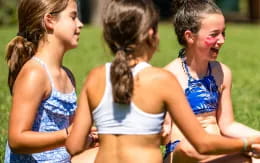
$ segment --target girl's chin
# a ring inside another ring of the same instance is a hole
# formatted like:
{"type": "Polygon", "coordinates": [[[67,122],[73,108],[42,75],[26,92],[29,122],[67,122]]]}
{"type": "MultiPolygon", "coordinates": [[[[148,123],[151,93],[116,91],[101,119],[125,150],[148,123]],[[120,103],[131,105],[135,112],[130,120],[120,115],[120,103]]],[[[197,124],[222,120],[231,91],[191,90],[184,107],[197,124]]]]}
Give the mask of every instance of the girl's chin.
{"type": "Polygon", "coordinates": [[[211,54],[210,57],[210,61],[215,61],[217,59],[218,55],[219,54],[214,53],[216,54],[211,54]]]}
{"type": "Polygon", "coordinates": [[[217,55],[215,56],[211,56],[210,61],[215,61],[217,59],[217,55]]]}

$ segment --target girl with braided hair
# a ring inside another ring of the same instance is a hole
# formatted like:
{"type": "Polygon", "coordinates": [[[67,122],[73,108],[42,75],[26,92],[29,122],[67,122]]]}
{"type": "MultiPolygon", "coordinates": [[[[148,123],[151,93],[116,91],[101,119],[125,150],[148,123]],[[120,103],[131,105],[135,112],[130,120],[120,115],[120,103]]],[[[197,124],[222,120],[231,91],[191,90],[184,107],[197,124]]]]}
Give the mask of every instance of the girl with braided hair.
{"type": "MultiPolygon", "coordinates": [[[[166,110],[169,110],[171,116],[199,152],[210,154],[240,151],[243,147],[248,148],[246,138],[244,144],[242,139],[234,139],[224,138],[220,136],[210,135],[205,132],[192,112],[181,88],[174,75],[164,69],[151,66],[149,62],[156,50],[159,40],[157,32],[158,16],[151,0],[110,0],[105,9],[103,15],[103,34],[106,42],[111,50],[114,57],[113,61],[95,68],[88,75],[80,94],[79,105],[77,109],[74,124],[71,133],[66,142],[66,146],[69,152],[72,156],[76,155],[84,151],[84,147],[87,142],[86,136],[93,122],[97,128],[99,139],[99,148],[95,159],[95,163],[123,163],[160,163],[163,161],[160,147],[161,143],[161,130],[166,110]]],[[[249,142],[250,146],[254,141],[259,143],[260,138],[256,138],[249,142]]]]}

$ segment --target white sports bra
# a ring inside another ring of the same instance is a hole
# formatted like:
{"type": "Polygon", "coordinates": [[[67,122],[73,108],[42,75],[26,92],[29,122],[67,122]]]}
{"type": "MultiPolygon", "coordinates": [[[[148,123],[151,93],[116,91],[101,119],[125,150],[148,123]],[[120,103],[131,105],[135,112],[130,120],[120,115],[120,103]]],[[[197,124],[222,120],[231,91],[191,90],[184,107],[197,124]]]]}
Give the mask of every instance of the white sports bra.
{"type": "MultiPolygon", "coordinates": [[[[156,134],[161,132],[162,124],[164,120],[165,112],[157,114],[146,113],[139,108],[132,102],[128,105],[115,103],[113,102],[112,89],[110,79],[110,69],[111,63],[106,63],[106,86],[104,94],[98,106],[92,111],[94,121],[97,128],[99,134],[129,134],[134,135],[143,134],[156,134]]],[[[151,66],[145,62],[141,62],[136,65],[132,70],[133,75],[135,75],[139,72],[145,68],[151,66]]]]}

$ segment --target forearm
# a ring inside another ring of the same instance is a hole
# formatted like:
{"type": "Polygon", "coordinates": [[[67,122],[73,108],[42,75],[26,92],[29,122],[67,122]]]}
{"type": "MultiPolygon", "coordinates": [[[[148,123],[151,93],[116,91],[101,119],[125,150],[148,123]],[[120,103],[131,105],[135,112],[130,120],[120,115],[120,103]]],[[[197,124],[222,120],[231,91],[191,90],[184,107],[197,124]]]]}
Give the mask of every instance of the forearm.
{"type": "Polygon", "coordinates": [[[226,138],[221,136],[213,135],[208,135],[208,136],[203,138],[203,139],[205,143],[200,145],[201,149],[199,147],[197,150],[199,153],[204,154],[224,154],[237,152],[245,150],[244,148],[246,148],[248,149],[249,147],[253,142],[253,140],[249,140],[248,138],[246,144],[245,143],[242,139],[232,138],[226,138]],[[246,145],[246,147],[244,146],[246,145]]]}
{"type": "Polygon", "coordinates": [[[260,136],[260,131],[258,131],[249,127],[238,122],[234,122],[232,123],[228,125],[227,125],[221,129],[222,134],[226,136],[231,137],[239,138],[253,136],[260,136]]]}
{"type": "Polygon", "coordinates": [[[69,152],[71,156],[73,156],[84,151],[86,148],[87,150],[87,146],[90,140],[87,140],[88,136],[81,136],[81,137],[78,135],[70,135],[66,142],[66,148],[68,152],[69,152]],[[76,140],[78,141],[75,141],[76,140]]]}
{"type": "Polygon", "coordinates": [[[65,141],[67,137],[67,134],[65,129],[62,130],[53,132],[39,132],[29,131],[25,131],[15,136],[13,135],[9,135],[9,139],[8,140],[10,147],[14,153],[23,153],[25,154],[42,152],[45,151],[60,147],[65,145],[65,141]]]}

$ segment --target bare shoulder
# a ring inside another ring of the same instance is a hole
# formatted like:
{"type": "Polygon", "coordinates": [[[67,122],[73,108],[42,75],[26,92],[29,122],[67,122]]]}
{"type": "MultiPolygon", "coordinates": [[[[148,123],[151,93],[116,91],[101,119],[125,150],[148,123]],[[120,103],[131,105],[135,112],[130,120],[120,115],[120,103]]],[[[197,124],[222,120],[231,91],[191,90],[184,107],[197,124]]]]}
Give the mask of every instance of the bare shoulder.
{"type": "Polygon", "coordinates": [[[225,88],[225,87],[230,85],[232,81],[232,73],[230,68],[226,65],[222,63],[217,61],[212,61],[214,62],[211,62],[212,75],[213,75],[217,83],[217,84],[221,90],[225,88]]]}
{"type": "Polygon", "coordinates": [[[226,65],[222,63],[217,61],[213,61],[212,63],[211,61],[211,67],[213,72],[223,72],[223,74],[230,74],[231,73],[231,69],[226,65]]]}
{"type": "Polygon", "coordinates": [[[147,84],[149,84],[161,86],[168,86],[166,85],[173,82],[177,82],[175,75],[169,71],[163,68],[155,67],[149,67],[151,68],[147,68],[141,75],[146,79],[147,84]]]}
{"type": "Polygon", "coordinates": [[[14,91],[18,89],[21,90],[23,90],[23,92],[30,92],[28,91],[38,92],[39,94],[48,91],[50,92],[51,88],[50,82],[46,71],[40,64],[36,63],[31,60],[29,60],[22,68],[18,75],[14,85],[14,91]]]}
{"type": "Polygon", "coordinates": [[[230,68],[226,65],[222,63],[217,61],[214,61],[210,63],[210,65],[212,70],[213,76],[214,74],[218,76],[222,76],[224,78],[230,76],[231,76],[232,73],[230,68]]]}
{"type": "Polygon", "coordinates": [[[93,87],[98,86],[100,82],[105,80],[105,65],[100,65],[102,66],[99,66],[91,70],[87,76],[85,84],[88,87],[93,87]]]}
{"type": "Polygon", "coordinates": [[[177,58],[175,59],[165,66],[164,69],[165,69],[175,74],[178,72],[181,66],[181,59],[179,58],[177,58]]]}
{"type": "Polygon", "coordinates": [[[106,78],[106,67],[107,66],[103,65],[95,68],[90,71],[87,77],[84,85],[81,91],[81,94],[87,94],[87,96],[89,103],[90,108],[93,109],[97,107],[101,100],[104,94],[106,83],[105,84],[106,78]]]}

